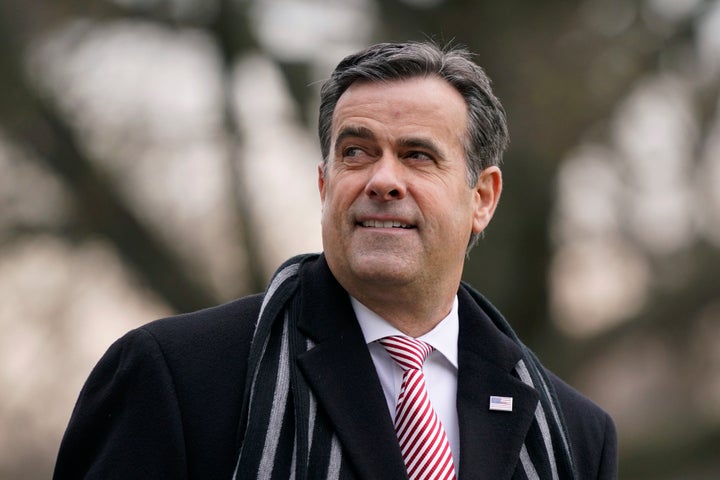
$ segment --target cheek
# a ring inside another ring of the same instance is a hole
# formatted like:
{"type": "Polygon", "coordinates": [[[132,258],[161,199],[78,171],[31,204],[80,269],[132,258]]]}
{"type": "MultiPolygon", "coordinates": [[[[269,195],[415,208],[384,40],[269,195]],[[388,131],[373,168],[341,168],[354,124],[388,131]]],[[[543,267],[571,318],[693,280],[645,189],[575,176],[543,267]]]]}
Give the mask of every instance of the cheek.
{"type": "Polygon", "coordinates": [[[339,221],[350,206],[348,202],[348,197],[347,192],[343,189],[341,185],[335,184],[330,188],[326,188],[324,200],[322,203],[322,211],[321,222],[329,226],[331,223],[339,221]]]}
{"type": "Polygon", "coordinates": [[[326,207],[333,206],[337,209],[343,209],[351,205],[356,198],[364,192],[364,184],[361,178],[342,175],[338,175],[331,184],[326,184],[326,207]]]}
{"type": "Polygon", "coordinates": [[[417,202],[436,215],[447,218],[458,215],[462,212],[469,210],[469,205],[473,203],[473,198],[472,193],[469,189],[459,188],[455,185],[450,186],[443,184],[442,186],[434,185],[422,187],[416,187],[414,190],[414,196],[417,202]]]}
{"type": "Polygon", "coordinates": [[[432,198],[428,198],[426,204],[432,209],[432,213],[437,217],[437,221],[441,224],[448,230],[452,230],[459,233],[461,231],[467,229],[468,233],[472,229],[475,216],[475,204],[472,193],[468,190],[456,191],[446,195],[436,195],[432,198]]]}

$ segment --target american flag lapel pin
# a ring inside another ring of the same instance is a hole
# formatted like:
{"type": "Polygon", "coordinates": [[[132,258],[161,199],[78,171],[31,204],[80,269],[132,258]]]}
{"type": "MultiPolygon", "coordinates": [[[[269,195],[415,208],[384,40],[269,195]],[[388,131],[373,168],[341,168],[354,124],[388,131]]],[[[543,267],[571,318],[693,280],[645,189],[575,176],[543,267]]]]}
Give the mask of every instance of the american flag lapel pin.
{"type": "Polygon", "coordinates": [[[490,411],[502,411],[511,412],[513,408],[513,397],[494,396],[490,396],[489,407],[490,411]]]}

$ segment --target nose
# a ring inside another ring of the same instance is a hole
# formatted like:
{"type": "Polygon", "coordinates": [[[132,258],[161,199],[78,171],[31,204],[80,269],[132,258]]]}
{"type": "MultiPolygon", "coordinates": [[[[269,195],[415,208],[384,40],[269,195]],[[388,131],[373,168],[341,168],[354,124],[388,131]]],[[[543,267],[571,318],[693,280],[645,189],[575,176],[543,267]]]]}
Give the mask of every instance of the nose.
{"type": "Polygon", "coordinates": [[[398,159],[391,155],[384,155],[372,166],[371,175],[366,185],[365,194],[372,199],[383,201],[395,200],[405,197],[406,193],[406,185],[404,179],[403,165],[398,159]]]}

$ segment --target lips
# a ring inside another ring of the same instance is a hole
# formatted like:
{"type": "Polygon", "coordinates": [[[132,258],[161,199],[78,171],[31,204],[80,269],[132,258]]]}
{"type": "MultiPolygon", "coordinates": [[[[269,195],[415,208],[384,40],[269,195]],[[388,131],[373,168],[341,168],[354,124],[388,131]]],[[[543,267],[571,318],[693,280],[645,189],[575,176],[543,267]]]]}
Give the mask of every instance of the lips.
{"type": "Polygon", "coordinates": [[[360,222],[361,227],[372,228],[394,228],[409,229],[414,228],[414,226],[395,220],[368,220],[360,222]]]}

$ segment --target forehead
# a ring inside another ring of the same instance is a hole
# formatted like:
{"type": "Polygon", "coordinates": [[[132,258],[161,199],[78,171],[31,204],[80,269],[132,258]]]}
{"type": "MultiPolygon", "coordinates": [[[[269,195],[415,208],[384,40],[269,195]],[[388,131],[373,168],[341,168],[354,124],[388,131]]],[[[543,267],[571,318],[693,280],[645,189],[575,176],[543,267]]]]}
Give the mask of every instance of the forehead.
{"type": "Polygon", "coordinates": [[[359,81],[352,84],[340,97],[333,113],[333,137],[341,129],[352,123],[366,123],[410,129],[417,128],[425,128],[448,134],[453,134],[462,137],[466,131],[467,121],[467,108],[464,98],[452,85],[437,76],[427,76],[400,80],[380,81],[359,81]]]}

